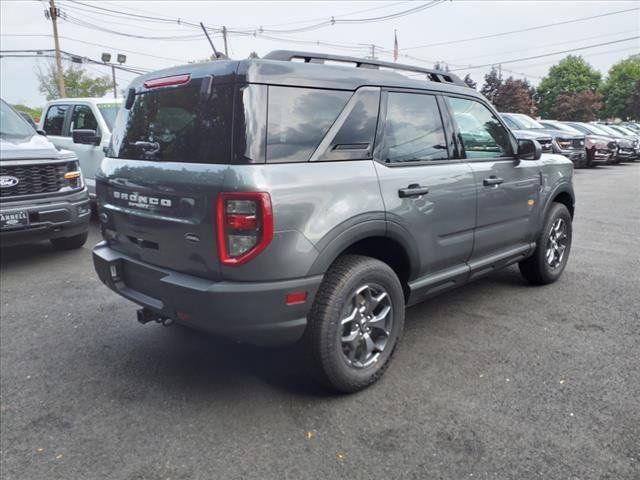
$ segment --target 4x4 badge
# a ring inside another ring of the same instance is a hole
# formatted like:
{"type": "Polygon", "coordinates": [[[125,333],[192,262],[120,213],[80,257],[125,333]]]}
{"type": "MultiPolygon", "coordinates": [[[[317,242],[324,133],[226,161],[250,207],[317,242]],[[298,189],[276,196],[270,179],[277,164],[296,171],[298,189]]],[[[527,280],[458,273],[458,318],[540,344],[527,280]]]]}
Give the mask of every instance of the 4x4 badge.
{"type": "Polygon", "coordinates": [[[14,186],[18,184],[19,183],[19,179],[13,176],[0,176],[0,188],[9,188],[14,186]]]}

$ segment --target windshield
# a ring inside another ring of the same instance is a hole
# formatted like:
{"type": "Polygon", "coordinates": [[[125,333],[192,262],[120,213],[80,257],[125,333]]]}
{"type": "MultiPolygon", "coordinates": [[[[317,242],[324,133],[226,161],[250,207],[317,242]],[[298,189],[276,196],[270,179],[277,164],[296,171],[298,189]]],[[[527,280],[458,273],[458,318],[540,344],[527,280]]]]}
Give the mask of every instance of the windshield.
{"type": "Polygon", "coordinates": [[[579,134],[582,135],[581,131],[575,128],[565,124],[558,122],[553,122],[553,124],[557,129],[575,134],[579,134]]]}
{"type": "Polygon", "coordinates": [[[30,137],[35,134],[35,130],[15,111],[3,100],[0,107],[0,135],[4,137],[30,137]]]}
{"type": "Polygon", "coordinates": [[[109,129],[112,130],[114,122],[121,104],[119,103],[98,103],[97,106],[103,117],[109,129]]]}
{"type": "Polygon", "coordinates": [[[611,126],[610,128],[614,129],[624,134],[625,135],[637,135],[637,134],[626,128],[621,126],[611,126]]]}
{"type": "Polygon", "coordinates": [[[563,131],[574,134],[578,134],[582,135],[584,133],[579,130],[575,128],[557,121],[550,121],[542,121],[541,123],[543,126],[558,130],[563,131]]]}
{"type": "Polygon", "coordinates": [[[610,135],[620,136],[622,134],[621,133],[605,125],[599,125],[596,127],[600,130],[601,130],[610,135]]]}
{"type": "Polygon", "coordinates": [[[593,133],[608,136],[610,136],[610,132],[608,132],[592,124],[583,124],[583,128],[593,133]]]}
{"type": "Polygon", "coordinates": [[[506,116],[519,126],[519,128],[524,129],[545,129],[542,125],[534,120],[528,116],[523,114],[507,114],[506,116]]]}

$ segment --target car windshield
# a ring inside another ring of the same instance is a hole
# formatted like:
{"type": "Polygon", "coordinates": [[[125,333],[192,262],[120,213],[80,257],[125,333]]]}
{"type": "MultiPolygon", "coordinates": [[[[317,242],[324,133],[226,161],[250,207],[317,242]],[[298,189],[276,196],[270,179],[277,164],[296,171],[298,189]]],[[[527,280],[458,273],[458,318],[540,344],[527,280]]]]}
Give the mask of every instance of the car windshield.
{"type": "Polygon", "coordinates": [[[546,121],[542,123],[544,124],[542,125],[547,125],[552,128],[570,133],[583,135],[582,134],[582,132],[575,128],[568,125],[566,125],[556,121],[546,121]]]}
{"type": "Polygon", "coordinates": [[[3,100],[0,107],[0,135],[3,137],[30,137],[35,134],[35,130],[14,110],[3,100]]]}
{"type": "Polygon", "coordinates": [[[593,124],[583,124],[583,128],[584,128],[592,132],[592,133],[609,136],[611,135],[611,133],[604,130],[593,124]]]}
{"type": "Polygon", "coordinates": [[[612,126],[610,127],[624,134],[625,135],[637,135],[637,132],[635,133],[628,129],[622,126],[612,126]]]}
{"type": "Polygon", "coordinates": [[[121,104],[119,103],[98,103],[97,106],[103,117],[109,129],[112,130],[114,122],[121,104]]]}
{"type": "Polygon", "coordinates": [[[601,130],[610,135],[613,135],[618,136],[622,135],[621,133],[605,125],[599,125],[596,127],[600,130],[601,130]]]}
{"type": "Polygon", "coordinates": [[[539,123],[528,116],[523,114],[508,114],[508,117],[518,124],[520,128],[525,129],[544,129],[544,126],[539,123]]]}

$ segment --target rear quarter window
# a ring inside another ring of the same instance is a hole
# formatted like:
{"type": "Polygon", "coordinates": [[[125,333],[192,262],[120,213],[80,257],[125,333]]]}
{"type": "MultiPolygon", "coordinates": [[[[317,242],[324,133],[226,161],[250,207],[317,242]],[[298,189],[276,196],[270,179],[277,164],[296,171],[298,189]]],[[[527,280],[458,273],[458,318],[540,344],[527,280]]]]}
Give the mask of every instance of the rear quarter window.
{"type": "Polygon", "coordinates": [[[266,160],[271,163],[284,162],[304,162],[308,161],[322,139],[338,116],[353,92],[304,88],[273,86],[269,86],[268,93],[268,110],[266,160]]]}

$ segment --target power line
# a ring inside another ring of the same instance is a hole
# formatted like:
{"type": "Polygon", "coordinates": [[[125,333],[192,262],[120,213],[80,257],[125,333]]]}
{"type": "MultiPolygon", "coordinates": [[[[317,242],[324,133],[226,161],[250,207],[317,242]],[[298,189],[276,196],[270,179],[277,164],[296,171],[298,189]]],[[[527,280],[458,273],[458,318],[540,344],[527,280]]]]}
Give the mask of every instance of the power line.
{"type": "MultiPolygon", "coordinates": [[[[229,28],[227,32],[232,33],[246,34],[254,32],[267,33],[285,34],[306,32],[342,23],[343,24],[371,23],[393,19],[419,12],[435,6],[447,0],[432,0],[424,4],[401,11],[376,17],[362,18],[357,19],[351,18],[341,18],[354,13],[337,16],[333,16],[314,24],[296,28],[286,29],[273,29],[262,26],[255,28],[229,28]]],[[[80,5],[105,12],[114,13],[143,19],[175,23],[198,28],[200,24],[180,19],[170,19],[166,17],[161,17],[146,15],[140,15],[136,14],[85,3],[75,0],[69,0],[75,4],[80,5]]],[[[212,27],[207,26],[207,28],[218,32],[222,31],[220,26],[212,27]]],[[[370,11],[375,9],[367,9],[363,11],[370,11]]],[[[396,5],[404,2],[399,2],[394,5],[396,5]]]]}
{"type": "MultiPolygon", "coordinates": [[[[187,61],[183,59],[178,59],[170,57],[165,57],[143,52],[115,47],[111,45],[100,44],[87,41],[83,39],[79,39],[71,37],[63,36],[62,35],[58,38],[65,40],[73,41],[104,48],[114,48],[121,52],[130,53],[146,56],[159,59],[172,61],[186,63],[187,61]]],[[[53,37],[49,34],[10,34],[0,33],[0,36],[15,37],[53,37]]]]}
{"type": "Polygon", "coordinates": [[[550,44],[538,45],[533,47],[503,52],[495,52],[485,55],[481,55],[459,59],[456,61],[463,61],[467,59],[474,58],[474,59],[490,57],[497,55],[517,53],[521,53],[526,51],[537,50],[560,45],[573,44],[585,41],[599,38],[603,38],[622,35],[632,33],[636,33],[639,29],[632,29],[634,30],[619,31],[619,32],[593,36],[570,40],[562,42],[557,42],[550,44]]]}
{"type": "Polygon", "coordinates": [[[468,38],[463,39],[426,44],[404,48],[400,50],[409,50],[421,48],[454,44],[490,38],[536,30],[546,28],[594,19],[634,11],[640,10],[640,6],[639,8],[634,8],[585,17],[559,22],[516,30],[468,38]]]}
{"type": "Polygon", "coordinates": [[[452,69],[452,71],[468,70],[488,67],[501,64],[516,63],[529,60],[567,53],[609,45],[639,39],[640,35],[636,36],[623,39],[580,47],[576,48],[533,56],[521,58],[494,62],[482,65],[470,66],[463,68],[452,69]]]}

